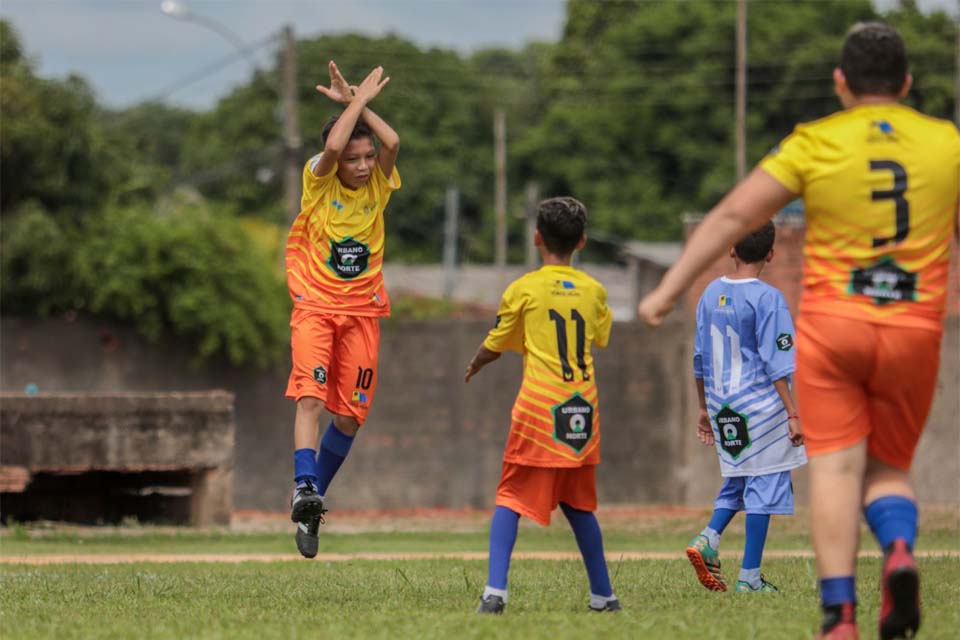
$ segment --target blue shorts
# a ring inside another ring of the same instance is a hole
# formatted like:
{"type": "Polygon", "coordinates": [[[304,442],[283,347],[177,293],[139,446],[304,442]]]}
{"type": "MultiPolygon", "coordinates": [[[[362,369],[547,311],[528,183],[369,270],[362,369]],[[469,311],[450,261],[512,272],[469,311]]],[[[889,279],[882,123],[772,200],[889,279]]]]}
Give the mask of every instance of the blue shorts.
{"type": "Polygon", "coordinates": [[[794,514],[794,499],[790,471],[755,476],[729,477],[724,479],[724,483],[715,501],[714,509],[727,509],[735,511],[744,511],[749,514],[790,515],[794,514]]]}

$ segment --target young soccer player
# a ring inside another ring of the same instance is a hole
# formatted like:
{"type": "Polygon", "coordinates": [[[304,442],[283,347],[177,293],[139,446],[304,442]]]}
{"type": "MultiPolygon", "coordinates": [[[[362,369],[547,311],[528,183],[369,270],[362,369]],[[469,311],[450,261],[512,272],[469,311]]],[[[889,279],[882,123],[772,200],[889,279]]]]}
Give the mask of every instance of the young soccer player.
{"type": "Polygon", "coordinates": [[[795,385],[810,464],[810,515],[823,610],[822,639],[857,638],[855,575],[860,506],[883,551],[879,634],[882,639],[912,637],[920,623],[919,576],[912,553],[917,531],[917,508],[909,478],[911,462],[931,405],[936,382],[948,281],[950,247],[960,216],[960,136],[954,123],[929,117],[899,103],[911,87],[904,42],[894,28],[877,22],[856,24],[848,33],[833,80],[844,110],[824,119],[799,126],[753,172],[710,212],[656,290],[640,302],[639,313],[648,323],[657,324],[696,277],[733,244],[797,196],[803,196],[807,224],[802,298],[797,323],[797,371],[795,385]]]}
{"type": "Polygon", "coordinates": [[[739,578],[734,589],[740,593],[778,591],[759,571],[771,515],[791,515],[794,508],[790,470],[807,463],[798,418],[788,379],[795,370],[794,330],[788,306],[780,291],[758,279],[765,265],[772,260],[775,230],[771,221],[743,239],[729,252],[736,266],[732,274],[713,281],[705,290],[698,303],[694,358],[694,372],[700,404],[697,434],[703,444],[716,447],[724,480],[709,525],[689,543],[686,553],[704,587],[717,591],[727,590],[718,555],[721,534],[738,511],[746,511],[746,542],[739,578]]]}
{"type": "Polygon", "coordinates": [[[304,169],[301,211],[293,223],[286,246],[286,270],[293,309],[291,321],[292,369],[286,395],[296,401],[294,469],[295,488],[291,503],[291,519],[297,523],[296,544],[301,554],[309,558],[316,556],[327,488],[349,452],[354,439],[368,412],[376,390],[379,337],[378,318],[389,315],[390,307],[381,272],[384,247],[384,211],[392,192],[402,184],[395,165],[400,140],[395,131],[367,107],[387,83],[382,67],[375,68],[358,87],[349,87],[332,60],[329,64],[331,87],[317,86],[318,91],[345,106],[345,110],[322,129],[323,152],[309,160],[304,169]],[[325,408],[334,415],[317,448],[320,418],[325,408]]]}
{"type": "Polygon", "coordinates": [[[591,611],[616,611],[621,608],[610,583],[604,555],[601,532],[594,513],[597,502],[594,470],[599,462],[600,426],[597,392],[591,346],[604,347],[608,342],[612,321],[604,287],[584,273],[571,267],[572,252],[585,246],[586,208],[577,200],[564,196],[539,203],[535,240],[545,266],[514,281],[503,295],[496,323],[466,369],[466,381],[508,349],[524,354],[523,382],[515,402],[490,533],[488,580],[477,612],[502,614],[508,599],[507,575],[521,515],[547,526],[558,503],[572,528],[588,572],[591,611]]]}

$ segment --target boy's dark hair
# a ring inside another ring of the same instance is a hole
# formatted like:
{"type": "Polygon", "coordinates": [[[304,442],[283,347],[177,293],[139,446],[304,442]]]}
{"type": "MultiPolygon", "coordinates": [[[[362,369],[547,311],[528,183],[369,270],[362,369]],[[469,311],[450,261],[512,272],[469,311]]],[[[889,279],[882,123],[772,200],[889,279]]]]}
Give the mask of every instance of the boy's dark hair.
{"type": "Polygon", "coordinates": [[[747,236],[734,247],[735,254],[743,263],[755,263],[764,260],[769,253],[773,249],[775,238],[775,226],[771,220],[764,225],[747,236]]]}
{"type": "MultiPolygon", "coordinates": [[[[351,140],[368,137],[375,143],[375,137],[371,129],[365,122],[358,120],[353,130],[349,139],[351,140]]],[[[325,147],[328,136],[338,120],[340,116],[332,116],[325,124],[321,132],[322,143],[325,147]]]]}
{"type": "Polygon", "coordinates": [[[907,56],[903,40],[896,28],[880,22],[858,22],[848,32],[842,49],[840,66],[850,90],[854,95],[875,95],[896,96],[903,86],[908,70],[907,56]]]}
{"type": "Polygon", "coordinates": [[[587,216],[586,207],[573,197],[556,197],[541,201],[538,206],[536,227],[542,238],[545,246],[549,253],[558,256],[567,256],[575,250],[576,246],[584,234],[587,216]]]}

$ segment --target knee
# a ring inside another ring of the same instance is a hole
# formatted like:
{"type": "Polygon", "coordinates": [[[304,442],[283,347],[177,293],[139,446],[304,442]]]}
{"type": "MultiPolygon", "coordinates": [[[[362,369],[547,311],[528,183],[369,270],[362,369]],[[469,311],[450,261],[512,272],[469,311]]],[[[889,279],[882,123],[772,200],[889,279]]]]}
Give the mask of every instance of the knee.
{"type": "Polygon", "coordinates": [[[303,397],[298,400],[297,405],[298,411],[299,411],[309,414],[320,414],[324,409],[324,405],[322,401],[314,397],[303,397]]]}
{"type": "Polygon", "coordinates": [[[354,417],[350,416],[334,415],[333,419],[333,423],[336,429],[348,436],[355,436],[358,432],[361,425],[354,417]]]}

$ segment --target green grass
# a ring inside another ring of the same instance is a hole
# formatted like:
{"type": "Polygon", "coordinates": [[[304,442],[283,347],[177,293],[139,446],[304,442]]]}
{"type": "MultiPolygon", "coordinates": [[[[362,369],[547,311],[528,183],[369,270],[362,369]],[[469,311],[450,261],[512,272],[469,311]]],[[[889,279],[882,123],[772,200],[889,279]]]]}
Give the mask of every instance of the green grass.
{"type": "MultiPolygon", "coordinates": [[[[0,532],[0,556],[39,554],[168,553],[188,554],[295,553],[292,523],[287,532],[243,533],[226,530],[207,530],[146,526],[79,530],[75,528],[15,525],[0,532]]],[[[428,531],[372,531],[350,533],[322,530],[321,553],[396,552],[444,552],[487,551],[487,522],[483,520],[472,530],[460,532],[428,531]]],[[[703,516],[661,517],[634,520],[612,519],[607,523],[601,515],[606,550],[612,554],[621,551],[681,552],[689,539],[701,530],[709,517],[706,510],[703,516]]],[[[544,528],[523,520],[516,548],[520,551],[577,551],[576,545],[563,517],[555,517],[550,527],[544,528]]],[[[960,550],[960,528],[955,511],[929,510],[922,520],[917,548],[921,550],[960,550]]],[[[801,550],[810,548],[805,514],[792,517],[777,517],[772,520],[767,546],[771,550],[801,550]]],[[[724,535],[723,549],[740,550],[743,546],[743,517],[735,519],[724,535]]],[[[865,527],[861,536],[864,550],[876,550],[876,545],[865,527]]],[[[331,526],[337,526],[334,513],[331,526]]]]}
{"type": "MultiPolygon", "coordinates": [[[[579,561],[515,561],[511,571],[510,601],[506,615],[490,619],[472,614],[485,579],[485,562],[446,559],[388,562],[364,561],[333,563],[298,561],[272,563],[78,566],[6,566],[0,569],[0,626],[5,640],[24,638],[380,638],[550,638],[638,638],[703,639],[718,638],[809,639],[818,621],[816,585],[812,560],[770,560],[764,563],[766,576],[781,588],[781,594],[746,595],[709,593],[699,586],[685,561],[628,561],[611,563],[611,575],[625,611],[616,615],[587,613],[587,583],[579,561]]],[[[960,559],[921,559],[924,584],[923,638],[953,638],[960,623],[960,559]]],[[[859,612],[864,639],[873,637],[878,604],[875,584],[880,561],[866,558],[860,562],[859,612]]]]}

